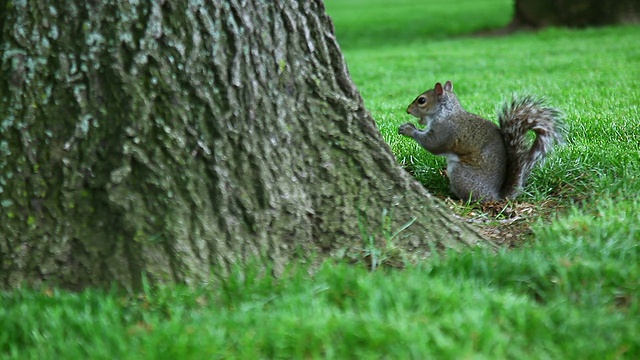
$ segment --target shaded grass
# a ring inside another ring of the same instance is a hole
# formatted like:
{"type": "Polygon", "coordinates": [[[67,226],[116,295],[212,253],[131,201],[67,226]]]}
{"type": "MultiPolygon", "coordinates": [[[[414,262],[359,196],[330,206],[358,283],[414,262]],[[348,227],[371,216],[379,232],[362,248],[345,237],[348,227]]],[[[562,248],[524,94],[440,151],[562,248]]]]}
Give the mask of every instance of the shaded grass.
{"type": "Polygon", "coordinates": [[[422,42],[435,38],[443,38],[503,27],[510,21],[513,11],[512,0],[458,0],[454,2],[437,1],[385,0],[327,0],[325,3],[327,10],[333,21],[337,38],[343,48],[373,48],[388,45],[406,45],[413,42],[422,42]]]}

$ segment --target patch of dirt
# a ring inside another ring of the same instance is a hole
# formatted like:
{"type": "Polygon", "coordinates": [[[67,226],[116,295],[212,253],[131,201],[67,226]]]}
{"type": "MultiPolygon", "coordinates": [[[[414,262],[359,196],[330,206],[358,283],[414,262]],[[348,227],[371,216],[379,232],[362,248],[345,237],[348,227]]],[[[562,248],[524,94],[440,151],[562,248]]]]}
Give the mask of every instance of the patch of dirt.
{"type": "Polygon", "coordinates": [[[532,203],[508,201],[501,201],[470,205],[458,200],[442,197],[442,199],[461,219],[478,227],[484,235],[493,240],[498,244],[510,248],[517,248],[528,242],[533,241],[533,234],[531,227],[538,219],[549,219],[553,214],[564,211],[564,206],[551,200],[540,203],[532,203]]]}

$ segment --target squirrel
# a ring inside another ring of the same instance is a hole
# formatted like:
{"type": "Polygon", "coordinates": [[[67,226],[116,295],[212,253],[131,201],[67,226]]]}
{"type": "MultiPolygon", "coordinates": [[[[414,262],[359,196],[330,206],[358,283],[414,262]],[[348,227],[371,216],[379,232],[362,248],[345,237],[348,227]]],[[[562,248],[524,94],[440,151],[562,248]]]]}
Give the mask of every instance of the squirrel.
{"type": "Polygon", "coordinates": [[[515,197],[521,189],[536,163],[542,160],[552,149],[554,142],[562,143],[562,122],[559,110],[546,106],[544,101],[528,96],[516,98],[506,103],[498,115],[500,126],[480,116],[465,111],[454,93],[452,81],[447,81],[444,86],[438,83],[431,89],[418,96],[407,108],[407,113],[420,119],[419,123],[426,126],[425,131],[418,130],[413,123],[405,123],[399,127],[399,134],[412,138],[429,152],[446,158],[451,191],[459,198],[465,201],[496,201],[515,197]],[[530,146],[526,133],[531,130],[537,135],[530,146]]]}

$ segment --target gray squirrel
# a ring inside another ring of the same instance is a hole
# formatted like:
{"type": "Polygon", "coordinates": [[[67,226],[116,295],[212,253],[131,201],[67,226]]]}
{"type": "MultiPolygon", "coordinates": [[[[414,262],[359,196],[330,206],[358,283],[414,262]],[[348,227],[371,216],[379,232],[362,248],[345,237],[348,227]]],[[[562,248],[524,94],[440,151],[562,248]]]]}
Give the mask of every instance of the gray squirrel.
{"type": "Polygon", "coordinates": [[[420,119],[419,123],[426,126],[425,130],[418,130],[413,123],[405,123],[399,127],[399,134],[412,138],[428,151],[446,158],[448,175],[452,192],[459,198],[465,201],[495,201],[516,196],[524,184],[536,163],[542,160],[551,150],[555,142],[562,142],[561,120],[559,111],[530,96],[519,97],[506,104],[498,115],[500,127],[488,120],[464,110],[453,90],[453,84],[448,80],[443,87],[439,82],[431,89],[418,96],[407,108],[407,113],[420,119]],[[531,145],[526,135],[531,129],[537,136],[531,145]]]}

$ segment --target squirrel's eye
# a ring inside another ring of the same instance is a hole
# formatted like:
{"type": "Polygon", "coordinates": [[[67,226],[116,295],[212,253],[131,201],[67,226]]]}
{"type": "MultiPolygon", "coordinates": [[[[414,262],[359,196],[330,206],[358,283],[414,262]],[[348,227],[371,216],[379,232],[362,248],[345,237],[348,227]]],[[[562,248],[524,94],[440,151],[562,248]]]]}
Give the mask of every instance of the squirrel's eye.
{"type": "Polygon", "coordinates": [[[418,103],[421,105],[425,104],[427,100],[426,99],[425,97],[421,97],[418,99],[418,103]]]}

